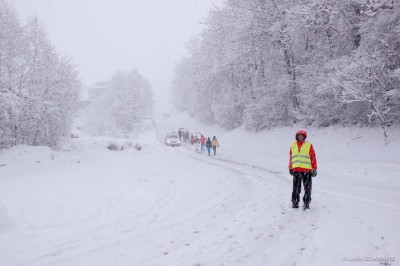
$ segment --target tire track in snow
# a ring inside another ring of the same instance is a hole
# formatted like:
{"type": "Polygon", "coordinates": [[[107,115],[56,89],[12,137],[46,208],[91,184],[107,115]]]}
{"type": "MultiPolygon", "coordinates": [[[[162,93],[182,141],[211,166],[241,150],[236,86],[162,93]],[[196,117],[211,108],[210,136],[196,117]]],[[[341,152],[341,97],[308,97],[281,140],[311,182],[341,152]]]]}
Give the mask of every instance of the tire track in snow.
{"type": "MultiPolygon", "coordinates": [[[[106,181],[112,176],[117,179],[115,186],[101,202],[95,202],[86,196],[92,189],[90,185],[95,179],[90,179],[77,191],[69,192],[63,195],[61,201],[70,202],[72,207],[79,201],[69,199],[79,197],[80,204],[92,210],[89,216],[82,215],[75,223],[65,226],[66,232],[58,239],[51,237],[39,237],[35,243],[43,243],[43,248],[37,249],[38,253],[24,260],[24,264],[35,265],[68,265],[95,261],[99,265],[121,264],[144,265],[176,263],[182,265],[204,264],[251,265],[264,265],[266,261],[274,256],[281,246],[278,239],[284,239],[290,243],[296,226],[288,217],[291,210],[282,207],[282,202],[289,202],[288,182],[278,173],[247,165],[234,163],[185,152],[185,149],[156,149],[162,153],[159,158],[163,158],[157,167],[162,167],[155,174],[142,180],[138,176],[135,182],[117,176],[122,173],[114,171],[130,160],[111,164],[108,172],[102,178],[106,181]],[[174,162],[192,165],[194,173],[190,179],[191,172],[178,172],[187,168],[170,169],[174,162]],[[146,204],[141,206],[134,201],[146,197],[146,204]],[[156,189],[155,194],[147,195],[152,189],[156,189]],[[141,193],[135,195],[135,189],[141,193]],[[185,191],[186,186],[190,193],[185,191]]],[[[109,182],[95,186],[101,194],[109,182]]],[[[140,172],[135,175],[149,176],[148,172],[140,172]]],[[[291,243],[293,248],[304,248],[295,243],[291,243]]],[[[298,221],[306,225],[311,221],[298,221]]],[[[312,232],[307,232],[309,238],[312,232]]]]}
{"type": "MultiPolygon", "coordinates": [[[[63,262],[62,256],[66,259],[62,253],[68,251],[69,254],[71,250],[77,249],[90,243],[96,243],[92,246],[98,246],[71,256],[70,257],[72,258],[93,252],[104,250],[110,247],[117,246],[121,246],[125,242],[129,243],[138,238],[140,239],[141,235],[132,235],[125,239],[118,237],[119,241],[112,241],[106,245],[102,244],[98,245],[96,239],[101,240],[107,237],[102,233],[98,233],[104,231],[112,225],[110,224],[102,224],[102,225],[93,227],[88,231],[83,234],[79,234],[77,237],[80,241],[64,241],[64,243],[59,244],[55,245],[57,251],[49,251],[48,256],[52,258],[52,261],[56,261],[61,262],[56,258],[60,258],[63,262]],[[62,250],[57,249],[64,249],[62,250]]],[[[162,227],[156,228],[152,231],[148,231],[144,233],[142,237],[145,237],[152,234],[156,233],[165,229],[165,227],[160,226],[162,227]]],[[[169,226],[176,226],[180,224],[190,222],[186,218],[174,224],[169,223],[168,227],[169,226]]],[[[229,195],[225,196],[224,194],[222,197],[222,201],[226,201],[226,198],[235,198],[229,195]]],[[[218,205],[211,197],[209,202],[215,205],[218,205]]],[[[199,212],[193,214],[193,218],[199,216],[199,212]]],[[[208,210],[206,208],[203,212],[208,215],[208,210]]],[[[126,221],[119,221],[123,224],[120,225],[126,225],[126,221]]],[[[123,236],[125,232],[120,231],[122,232],[118,233],[123,236]]],[[[119,232],[112,231],[114,235],[119,232]]],[[[118,226],[117,224],[114,224],[114,228],[118,226]]],[[[160,198],[165,199],[165,195],[160,198]]],[[[154,201],[160,203],[161,200],[154,201]]],[[[134,221],[133,216],[131,221],[134,221]]],[[[212,206],[211,209],[216,207],[212,206]]],[[[111,201],[115,200],[113,198],[111,201]]]]}
{"type": "MultiPolygon", "coordinates": [[[[240,195],[243,191],[245,189],[247,197],[252,197],[255,185],[246,178],[243,179],[243,172],[231,167],[229,170],[235,177],[237,185],[234,192],[223,196],[219,201],[215,202],[215,198],[210,198],[209,201],[213,204],[209,206],[201,212],[194,212],[191,217],[186,218],[174,223],[169,222],[168,226],[169,228],[180,227],[186,224],[190,224],[194,219],[199,221],[199,217],[203,217],[203,220],[208,220],[211,216],[217,217],[221,215],[220,213],[226,213],[226,217],[234,215],[239,212],[239,209],[245,210],[249,207],[243,204],[249,201],[243,197],[238,199],[235,193],[240,195]],[[221,211],[221,206],[228,210],[223,210],[221,211]],[[230,206],[237,206],[236,209],[231,207],[226,208],[230,206]],[[228,202],[232,200],[232,204],[228,202]]],[[[151,231],[145,231],[142,235],[138,234],[129,236],[125,238],[119,238],[119,242],[110,243],[107,245],[102,245],[96,248],[89,250],[85,252],[94,253],[98,251],[113,247],[116,245],[120,246],[126,244],[134,242],[141,238],[145,238],[151,235],[157,234],[166,229],[166,228],[162,226],[151,231]]],[[[193,234],[196,238],[201,238],[204,231],[203,229],[192,231],[199,233],[193,234]]],[[[239,219],[243,219],[245,212],[242,216],[232,220],[231,224],[238,223],[239,219]]],[[[228,239],[232,238],[231,235],[227,234],[222,230],[224,239],[228,239]]],[[[232,252],[236,242],[232,240],[230,251],[232,252]]],[[[218,230],[213,230],[212,236],[215,234],[218,230]]],[[[200,205],[204,204],[204,200],[199,202],[200,205]]],[[[191,206],[191,209],[196,209],[196,206],[191,206]]],[[[170,255],[171,251],[165,251],[170,255]]],[[[146,260],[138,262],[146,263],[146,260]]],[[[152,259],[155,257],[151,254],[152,259]]],[[[233,226],[233,230],[237,225],[233,226]]],[[[185,243],[186,248],[188,243],[185,243]]]]}

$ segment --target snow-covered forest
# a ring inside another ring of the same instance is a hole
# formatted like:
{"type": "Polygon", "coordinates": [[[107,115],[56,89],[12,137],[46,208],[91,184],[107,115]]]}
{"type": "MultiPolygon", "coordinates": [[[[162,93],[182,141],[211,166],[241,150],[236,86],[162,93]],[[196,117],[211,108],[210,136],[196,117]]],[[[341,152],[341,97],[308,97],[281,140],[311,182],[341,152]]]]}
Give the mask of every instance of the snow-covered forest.
{"type": "Polygon", "coordinates": [[[322,126],[343,125],[379,126],[385,129],[390,125],[399,124],[400,118],[400,9],[398,1],[376,0],[315,0],[251,1],[227,0],[221,8],[215,7],[204,21],[205,27],[202,33],[187,44],[191,56],[183,59],[177,67],[173,84],[174,102],[178,107],[205,122],[214,123],[230,129],[245,125],[248,129],[255,130],[296,124],[322,126]]]}
{"type": "Polygon", "coordinates": [[[37,17],[32,18],[26,25],[21,23],[15,11],[4,0],[0,0],[0,149],[19,144],[40,145],[56,147],[61,137],[69,135],[76,110],[81,86],[76,69],[69,59],[59,55],[47,36],[37,17]]]}

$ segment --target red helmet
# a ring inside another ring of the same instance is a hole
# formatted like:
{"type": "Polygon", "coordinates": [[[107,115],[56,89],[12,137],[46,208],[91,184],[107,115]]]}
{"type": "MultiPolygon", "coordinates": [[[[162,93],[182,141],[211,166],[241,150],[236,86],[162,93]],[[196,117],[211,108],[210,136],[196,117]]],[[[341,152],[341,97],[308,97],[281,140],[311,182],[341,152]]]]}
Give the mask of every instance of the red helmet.
{"type": "Polygon", "coordinates": [[[297,130],[297,131],[295,135],[295,139],[297,140],[297,135],[300,134],[304,135],[306,140],[307,136],[307,133],[305,129],[301,129],[297,130]]]}

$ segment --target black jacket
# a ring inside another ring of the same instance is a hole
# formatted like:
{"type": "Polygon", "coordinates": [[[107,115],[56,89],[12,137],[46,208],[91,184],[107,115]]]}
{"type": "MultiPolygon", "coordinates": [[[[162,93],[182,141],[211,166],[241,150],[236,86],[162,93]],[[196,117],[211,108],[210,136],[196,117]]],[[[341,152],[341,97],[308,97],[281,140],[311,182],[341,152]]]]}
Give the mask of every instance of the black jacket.
{"type": "Polygon", "coordinates": [[[209,138],[206,143],[206,147],[211,147],[211,141],[209,138]]]}

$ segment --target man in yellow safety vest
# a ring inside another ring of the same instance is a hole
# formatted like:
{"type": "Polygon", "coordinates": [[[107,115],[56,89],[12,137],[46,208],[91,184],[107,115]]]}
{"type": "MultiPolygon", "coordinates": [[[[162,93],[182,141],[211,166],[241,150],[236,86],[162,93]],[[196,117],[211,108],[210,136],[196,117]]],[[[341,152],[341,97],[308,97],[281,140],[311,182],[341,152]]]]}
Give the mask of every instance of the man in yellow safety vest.
{"type": "Polygon", "coordinates": [[[311,143],[305,140],[307,136],[307,132],[303,129],[297,131],[295,137],[296,141],[293,142],[290,149],[289,164],[289,172],[293,177],[292,204],[292,208],[298,208],[300,199],[301,187],[301,183],[303,182],[305,192],[303,197],[304,209],[308,209],[311,201],[312,177],[315,177],[317,174],[317,162],[315,152],[311,143]]]}

